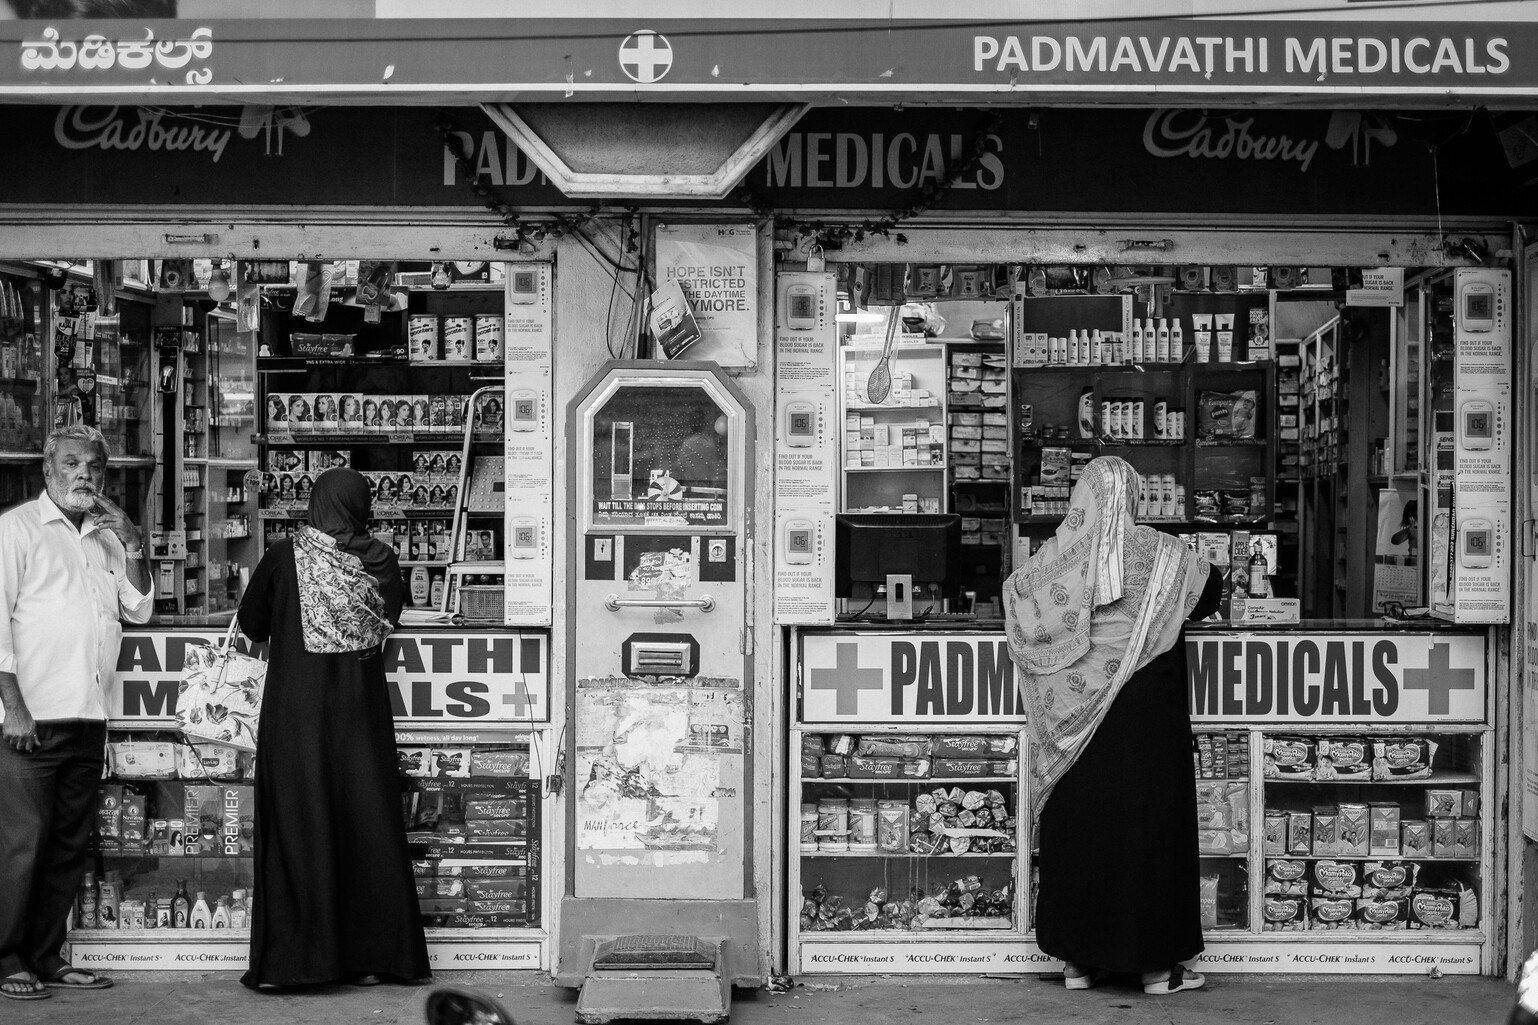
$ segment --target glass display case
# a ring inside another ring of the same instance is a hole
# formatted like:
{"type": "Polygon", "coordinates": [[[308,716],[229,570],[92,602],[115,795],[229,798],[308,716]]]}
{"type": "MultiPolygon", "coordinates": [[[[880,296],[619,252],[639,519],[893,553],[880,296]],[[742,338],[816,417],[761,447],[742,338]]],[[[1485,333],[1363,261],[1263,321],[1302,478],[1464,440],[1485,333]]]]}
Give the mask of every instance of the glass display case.
{"type": "Polygon", "coordinates": [[[194,747],[169,730],[123,730],[110,733],[107,778],[99,787],[92,869],[83,880],[75,909],[71,942],[225,938],[243,948],[253,901],[254,756],[211,744],[194,747]]]}
{"type": "MultiPolygon", "coordinates": [[[[1489,970],[1494,775],[1484,635],[1476,631],[1241,630],[1217,626],[1189,630],[1200,913],[1206,948],[1194,965],[1201,971],[1287,972],[1327,966],[1358,973],[1476,973],[1489,970]]],[[[1036,884],[1028,825],[1028,775],[1019,774],[1024,742],[1011,698],[1012,670],[1003,636],[986,631],[937,633],[864,629],[799,630],[794,641],[797,723],[792,729],[786,827],[792,971],[803,973],[1050,971],[1060,965],[1036,946],[1032,922],[1036,884]]]]}
{"type": "Polygon", "coordinates": [[[531,755],[529,741],[509,739],[505,742],[456,746],[403,744],[398,750],[405,786],[403,799],[418,897],[427,926],[441,929],[536,928],[540,925],[541,829],[540,783],[531,777],[531,755]]]}
{"type": "Polygon", "coordinates": [[[803,942],[815,942],[822,933],[945,933],[1023,931],[1024,917],[1017,896],[1023,844],[1019,759],[1020,737],[1015,730],[918,735],[872,730],[860,733],[802,732],[799,739],[800,757],[798,854],[799,932],[803,942]]]}

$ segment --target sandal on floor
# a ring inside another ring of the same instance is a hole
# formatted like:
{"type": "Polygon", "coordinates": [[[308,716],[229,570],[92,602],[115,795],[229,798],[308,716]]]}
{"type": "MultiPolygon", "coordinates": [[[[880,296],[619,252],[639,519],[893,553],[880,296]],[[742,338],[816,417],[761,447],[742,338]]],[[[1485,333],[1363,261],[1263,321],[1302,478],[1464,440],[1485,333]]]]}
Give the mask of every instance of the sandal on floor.
{"type": "Polygon", "coordinates": [[[1087,990],[1095,987],[1107,977],[1108,973],[1102,970],[1093,968],[1081,968],[1070,963],[1065,963],[1064,976],[1065,989],[1070,990],[1087,990]]]}
{"type": "Polygon", "coordinates": [[[0,998],[22,1001],[28,1001],[48,999],[53,995],[29,972],[23,971],[0,978],[0,998]],[[9,987],[27,987],[19,992],[9,987]]]}
{"type": "Polygon", "coordinates": [[[1204,987],[1206,979],[1203,975],[1189,971],[1180,965],[1176,965],[1167,973],[1157,973],[1159,977],[1154,981],[1149,981],[1150,975],[1143,976],[1143,989],[1146,995],[1167,995],[1175,992],[1200,989],[1204,987]]]}
{"type": "Polygon", "coordinates": [[[109,988],[114,984],[111,980],[100,976],[89,970],[65,965],[44,977],[43,982],[49,988],[96,990],[109,988]],[[68,976],[80,976],[86,978],[86,983],[66,981],[68,976]]]}
{"type": "Polygon", "coordinates": [[[351,977],[348,981],[350,985],[358,987],[371,987],[380,985],[382,981],[378,975],[372,974],[364,974],[351,977]]]}

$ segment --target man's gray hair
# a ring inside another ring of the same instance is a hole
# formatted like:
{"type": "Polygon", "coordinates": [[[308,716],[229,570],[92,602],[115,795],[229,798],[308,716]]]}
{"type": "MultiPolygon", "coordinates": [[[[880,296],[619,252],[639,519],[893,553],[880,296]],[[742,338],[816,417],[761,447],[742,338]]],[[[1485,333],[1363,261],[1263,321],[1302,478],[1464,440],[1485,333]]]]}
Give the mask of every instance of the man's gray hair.
{"type": "Polygon", "coordinates": [[[52,462],[60,442],[71,441],[79,441],[97,445],[104,459],[109,458],[110,454],[105,437],[96,427],[81,424],[73,424],[54,429],[47,437],[43,451],[44,462],[52,462]]]}

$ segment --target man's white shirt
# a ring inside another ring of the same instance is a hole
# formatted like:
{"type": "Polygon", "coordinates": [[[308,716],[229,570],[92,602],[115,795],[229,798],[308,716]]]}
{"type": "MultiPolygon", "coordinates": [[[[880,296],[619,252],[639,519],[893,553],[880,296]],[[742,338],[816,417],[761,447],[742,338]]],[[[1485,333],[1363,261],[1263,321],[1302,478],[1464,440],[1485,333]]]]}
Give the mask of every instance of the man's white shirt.
{"type": "Polygon", "coordinates": [[[152,614],[152,595],[139,593],[128,578],[125,550],[113,532],[97,528],[88,517],[77,530],[46,493],[0,514],[0,671],[15,673],[26,707],[36,721],[107,719],[107,687],[115,674],[122,634],[121,622],[145,624],[152,614]]]}

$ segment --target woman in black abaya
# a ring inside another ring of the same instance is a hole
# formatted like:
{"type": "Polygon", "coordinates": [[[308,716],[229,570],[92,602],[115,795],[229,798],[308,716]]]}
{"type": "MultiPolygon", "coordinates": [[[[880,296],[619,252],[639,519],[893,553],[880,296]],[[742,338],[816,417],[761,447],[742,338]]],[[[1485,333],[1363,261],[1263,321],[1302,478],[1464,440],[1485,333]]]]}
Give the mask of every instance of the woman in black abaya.
{"type": "Polygon", "coordinates": [[[1188,619],[1203,618],[1217,609],[1221,578],[1180,540],[1134,522],[1140,479],[1130,464],[1111,456],[1091,460],[1072,493],[1070,512],[1055,534],[1009,578],[1004,589],[1009,643],[1025,699],[1030,732],[1032,807],[1038,816],[1039,880],[1035,926],[1040,949],[1064,961],[1067,988],[1088,989],[1107,973],[1137,975],[1149,995],[1202,988],[1205,980],[1182,965],[1202,951],[1196,802],[1182,630],[1188,619]]]}
{"type": "Polygon", "coordinates": [[[249,987],[284,987],[345,981],[371,986],[383,977],[418,982],[430,974],[402,817],[391,706],[383,671],[381,644],[398,620],[406,594],[395,552],[366,532],[371,504],[367,479],[352,469],[331,469],[315,480],[307,520],[293,539],[270,546],[254,573],[238,611],[240,629],[255,641],[271,641],[257,752],[254,898],[249,969],[241,981],[249,987]]]}

